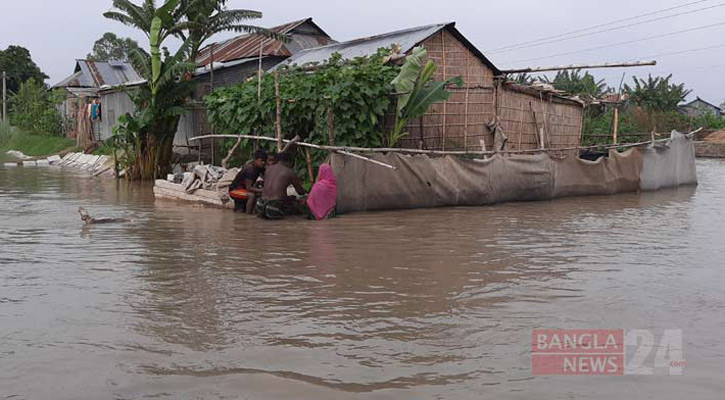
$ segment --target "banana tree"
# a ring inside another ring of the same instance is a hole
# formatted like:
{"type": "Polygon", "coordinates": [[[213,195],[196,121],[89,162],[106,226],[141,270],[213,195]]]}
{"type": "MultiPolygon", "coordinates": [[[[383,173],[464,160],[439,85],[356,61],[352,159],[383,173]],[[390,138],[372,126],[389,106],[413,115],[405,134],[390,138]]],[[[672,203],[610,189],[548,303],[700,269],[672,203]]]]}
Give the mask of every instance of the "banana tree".
{"type": "Polygon", "coordinates": [[[409,121],[424,115],[432,104],[445,101],[449,98],[450,92],[446,91],[446,87],[454,84],[460,87],[464,84],[461,77],[454,77],[442,82],[434,82],[433,77],[438,68],[433,61],[429,60],[423,65],[428,51],[423,47],[416,47],[407,58],[398,75],[391,83],[398,94],[398,98],[396,110],[396,122],[394,128],[389,137],[389,146],[394,147],[398,141],[409,134],[403,130],[409,121]]]}

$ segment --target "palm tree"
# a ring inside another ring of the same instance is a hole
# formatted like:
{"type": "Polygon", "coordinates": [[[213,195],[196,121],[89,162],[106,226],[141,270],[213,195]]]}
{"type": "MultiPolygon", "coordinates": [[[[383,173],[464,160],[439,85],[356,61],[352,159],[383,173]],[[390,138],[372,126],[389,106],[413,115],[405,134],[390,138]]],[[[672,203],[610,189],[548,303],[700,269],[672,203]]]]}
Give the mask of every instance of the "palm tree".
{"type": "Polygon", "coordinates": [[[624,90],[629,96],[631,102],[648,110],[653,111],[669,111],[676,110],[679,103],[683,101],[691,92],[691,90],[686,89],[684,84],[679,84],[670,83],[672,73],[666,77],[657,77],[653,78],[651,73],[646,80],[633,76],[634,86],[624,85],[624,90]]]}
{"type": "Polygon", "coordinates": [[[587,72],[583,75],[580,74],[580,70],[575,70],[571,72],[565,70],[558,72],[553,80],[545,78],[546,82],[552,85],[557,89],[562,90],[575,95],[588,95],[594,98],[600,98],[610,90],[603,79],[598,81],[595,80],[594,76],[587,72]]]}

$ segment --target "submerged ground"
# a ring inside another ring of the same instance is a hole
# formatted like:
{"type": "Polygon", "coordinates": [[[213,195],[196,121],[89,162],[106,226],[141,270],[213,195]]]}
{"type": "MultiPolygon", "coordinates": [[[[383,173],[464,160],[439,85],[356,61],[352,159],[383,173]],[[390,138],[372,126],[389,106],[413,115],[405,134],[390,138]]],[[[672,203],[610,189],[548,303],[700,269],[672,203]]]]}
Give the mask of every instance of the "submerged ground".
{"type": "Polygon", "coordinates": [[[724,389],[725,345],[721,333],[725,325],[725,161],[698,161],[700,186],[658,192],[469,208],[422,210],[351,215],[329,221],[264,221],[220,210],[154,200],[150,187],[88,178],[81,173],[51,169],[0,167],[0,399],[97,398],[411,399],[550,398],[716,398],[724,389]],[[660,370],[651,376],[599,377],[532,377],[530,361],[532,328],[570,328],[683,329],[686,364],[685,376],[668,376],[660,370]],[[83,228],[76,211],[79,205],[100,216],[126,216],[134,220],[128,224],[83,228]]]}

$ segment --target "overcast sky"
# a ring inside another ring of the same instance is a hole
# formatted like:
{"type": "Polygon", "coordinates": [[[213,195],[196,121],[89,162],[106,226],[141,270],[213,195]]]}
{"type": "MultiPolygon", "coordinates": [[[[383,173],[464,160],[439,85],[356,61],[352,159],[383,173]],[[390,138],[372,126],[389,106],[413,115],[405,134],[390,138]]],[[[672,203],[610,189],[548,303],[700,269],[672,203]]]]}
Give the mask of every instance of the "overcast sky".
{"type": "MultiPolygon", "coordinates": [[[[335,40],[342,41],[430,23],[455,21],[459,30],[500,68],[625,61],[640,59],[657,59],[658,66],[641,68],[593,70],[596,77],[606,78],[610,85],[617,87],[624,72],[629,83],[633,74],[638,76],[672,74],[675,82],[683,82],[694,91],[691,97],[698,96],[717,105],[725,101],[725,2],[716,0],[702,1],[666,12],[620,23],[616,25],[637,25],[543,45],[502,52],[490,50],[586,28],[629,17],[695,2],[695,0],[611,0],[607,1],[557,0],[542,1],[538,0],[479,1],[454,0],[427,2],[409,0],[323,1],[319,0],[293,1],[229,0],[230,7],[260,10],[265,18],[254,22],[263,26],[271,26],[311,16],[335,40]],[[704,48],[709,49],[666,55],[661,54],[704,48]],[[616,45],[592,51],[578,51],[610,45],[616,45]],[[688,13],[672,18],[666,16],[679,13],[688,13]],[[649,23],[638,23],[657,18],[663,18],[649,23]],[[639,40],[659,35],[668,35],[658,38],[639,40]]],[[[103,18],[101,14],[109,9],[111,0],[0,0],[0,49],[14,44],[27,47],[42,70],[50,76],[48,83],[52,84],[72,73],[74,59],[86,57],[96,39],[107,31],[134,38],[147,48],[145,36],[114,22],[103,18]]],[[[594,30],[609,30],[612,24],[594,30]]]]}

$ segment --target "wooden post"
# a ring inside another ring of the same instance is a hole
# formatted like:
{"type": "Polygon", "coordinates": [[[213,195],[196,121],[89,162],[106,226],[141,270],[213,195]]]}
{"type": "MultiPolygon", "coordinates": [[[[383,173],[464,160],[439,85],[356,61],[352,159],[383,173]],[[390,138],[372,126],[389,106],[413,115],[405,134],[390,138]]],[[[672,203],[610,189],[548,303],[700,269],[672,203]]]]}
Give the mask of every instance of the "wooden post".
{"type": "MultiPolygon", "coordinates": [[[[442,80],[445,81],[447,78],[446,57],[445,40],[445,36],[446,30],[441,30],[442,44],[442,72],[443,76],[442,80]]],[[[445,151],[446,133],[446,125],[447,101],[444,101],[443,104],[442,130],[442,150],[445,151]]]]}
{"type": "Polygon", "coordinates": [[[259,55],[258,68],[258,99],[261,99],[262,77],[262,66],[263,50],[264,36],[260,41],[259,55]]]}
{"type": "Polygon", "coordinates": [[[469,72],[470,68],[470,60],[469,58],[470,52],[466,50],[466,66],[465,83],[466,87],[465,98],[464,135],[464,150],[467,150],[468,130],[469,104],[470,78],[469,72]]]}
{"type": "Polygon", "coordinates": [[[279,72],[275,70],[274,74],[275,86],[276,108],[276,124],[277,146],[277,151],[280,152],[283,146],[282,139],[281,116],[281,109],[279,87],[279,72]]]}
{"type": "Polygon", "coordinates": [[[332,106],[332,102],[330,99],[330,104],[328,108],[327,122],[330,146],[334,146],[334,139],[335,135],[334,130],[334,118],[332,106]]]}
{"type": "Polygon", "coordinates": [[[520,118],[519,123],[519,138],[517,146],[517,150],[522,150],[522,139],[524,132],[523,126],[524,126],[525,111],[524,100],[520,100],[521,108],[520,118]]]}
{"type": "Polygon", "coordinates": [[[213,93],[214,89],[214,49],[215,43],[210,44],[210,68],[211,66],[210,73],[210,80],[211,90],[213,93]]]}
{"type": "Polygon", "coordinates": [[[618,130],[619,116],[618,107],[615,107],[614,112],[613,133],[613,144],[617,144],[618,142],[618,130]]]}
{"type": "Polygon", "coordinates": [[[3,122],[7,122],[7,84],[6,85],[7,76],[5,71],[3,71],[2,74],[2,120],[3,122]]]}
{"type": "Polygon", "coordinates": [[[305,146],[305,152],[306,160],[308,171],[308,176],[311,183],[314,184],[315,180],[314,176],[312,163],[309,148],[305,146]]]}

